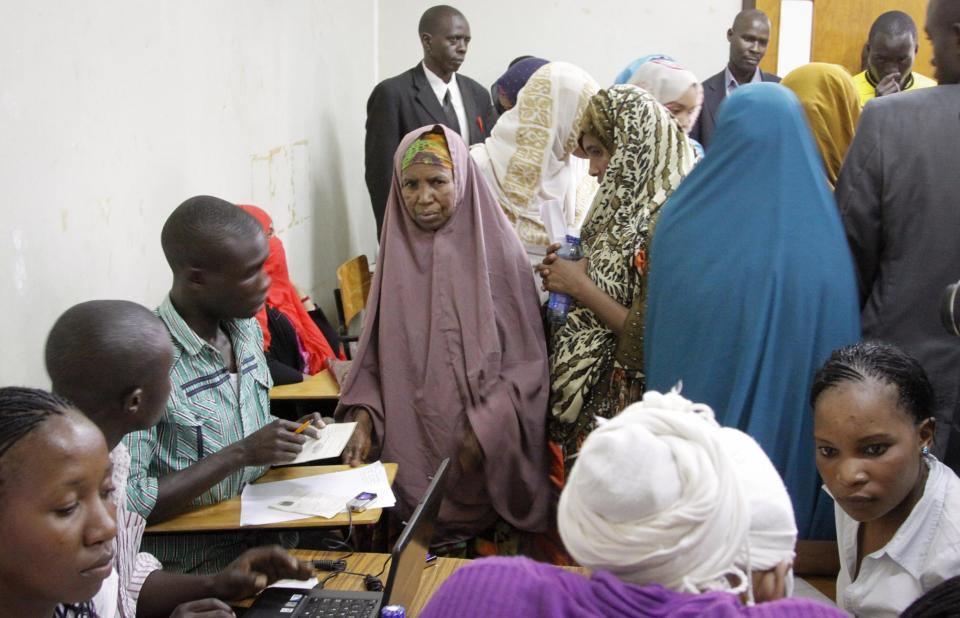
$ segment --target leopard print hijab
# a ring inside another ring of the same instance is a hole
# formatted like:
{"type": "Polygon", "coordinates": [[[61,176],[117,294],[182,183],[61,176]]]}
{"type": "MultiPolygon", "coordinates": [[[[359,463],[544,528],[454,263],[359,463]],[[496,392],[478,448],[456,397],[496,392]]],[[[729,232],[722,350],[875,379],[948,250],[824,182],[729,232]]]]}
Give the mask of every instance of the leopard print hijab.
{"type": "MultiPolygon", "coordinates": [[[[689,142],[669,112],[648,93],[634,86],[618,85],[598,92],[591,100],[583,121],[584,131],[597,136],[613,155],[580,234],[585,257],[589,258],[588,275],[603,291],[625,307],[633,307],[642,290],[646,264],[646,255],[654,221],[659,209],[695,164],[694,153],[689,142]]],[[[578,304],[570,311],[566,324],[553,334],[551,364],[551,410],[555,425],[577,427],[586,398],[613,361],[617,338],[592,311],[578,304]]]]}

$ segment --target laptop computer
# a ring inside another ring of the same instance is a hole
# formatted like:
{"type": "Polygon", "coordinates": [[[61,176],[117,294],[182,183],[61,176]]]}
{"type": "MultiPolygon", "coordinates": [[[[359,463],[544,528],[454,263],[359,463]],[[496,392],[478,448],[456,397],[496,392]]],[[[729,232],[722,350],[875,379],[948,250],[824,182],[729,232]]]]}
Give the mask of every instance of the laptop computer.
{"type": "MultiPolygon", "coordinates": [[[[380,592],[347,591],[315,588],[310,590],[277,588],[267,588],[244,614],[245,618],[323,618],[328,617],[377,618],[382,605],[401,605],[409,610],[418,591],[434,526],[442,499],[442,489],[450,459],[444,459],[397,541],[391,553],[390,566],[384,590],[380,592]]],[[[338,577],[354,577],[349,574],[338,577]]]]}

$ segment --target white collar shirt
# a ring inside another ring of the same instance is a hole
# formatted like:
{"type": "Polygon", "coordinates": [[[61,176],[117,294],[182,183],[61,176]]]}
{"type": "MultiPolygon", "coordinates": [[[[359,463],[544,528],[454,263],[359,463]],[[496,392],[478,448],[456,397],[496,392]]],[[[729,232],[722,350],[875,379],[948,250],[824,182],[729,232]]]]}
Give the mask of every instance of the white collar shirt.
{"type": "Polygon", "coordinates": [[[422,64],[426,77],[442,108],[444,99],[447,91],[449,90],[451,95],[451,102],[454,108],[460,128],[460,134],[466,144],[470,143],[469,125],[460,89],[458,85],[456,72],[452,75],[449,83],[445,83],[441,78],[434,73],[423,63],[422,64]]]}
{"type": "Polygon", "coordinates": [[[929,472],[923,495],[891,540],[881,549],[864,557],[857,578],[851,582],[851,574],[856,571],[858,522],[847,515],[839,505],[835,505],[838,545],[841,568],[837,583],[837,603],[840,608],[859,617],[897,617],[915,600],[943,581],[960,574],[960,480],[952,470],[929,455],[926,460],[929,472]]]}
{"type": "MultiPolygon", "coordinates": [[[[728,66],[724,70],[724,81],[726,92],[726,96],[728,96],[740,85],[730,71],[728,66]]],[[[758,66],[755,72],[749,83],[762,83],[762,73],[758,66]]]]}

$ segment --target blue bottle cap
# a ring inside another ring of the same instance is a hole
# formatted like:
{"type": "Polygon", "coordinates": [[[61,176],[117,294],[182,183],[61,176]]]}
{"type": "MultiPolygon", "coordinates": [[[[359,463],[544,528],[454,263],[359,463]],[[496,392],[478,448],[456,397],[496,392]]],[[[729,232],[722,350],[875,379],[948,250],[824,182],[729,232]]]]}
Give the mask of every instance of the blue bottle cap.
{"type": "Polygon", "coordinates": [[[381,618],[405,618],[405,610],[402,606],[396,605],[389,605],[382,608],[380,614],[381,618]]]}

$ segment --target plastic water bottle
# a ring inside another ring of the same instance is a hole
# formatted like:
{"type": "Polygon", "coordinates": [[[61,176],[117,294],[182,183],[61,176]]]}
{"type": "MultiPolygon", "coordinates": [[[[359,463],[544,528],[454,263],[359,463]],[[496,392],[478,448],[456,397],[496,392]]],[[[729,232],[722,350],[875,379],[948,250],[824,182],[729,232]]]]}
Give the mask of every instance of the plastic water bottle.
{"type": "Polygon", "coordinates": [[[381,618],[405,618],[405,608],[399,605],[389,605],[382,608],[380,614],[381,618]]]}
{"type": "MultiPolygon", "coordinates": [[[[566,321],[568,312],[572,303],[572,298],[566,294],[555,292],[550,292],[547,305],[547,316],[548,322],[555,326],[562,326],[566,321]]],[[[583,257],[580,238],[576,232],[568,231],[564,245],[558,250],[557,254],[559,258],[567,260],[576,261],[583,257]]]]}

